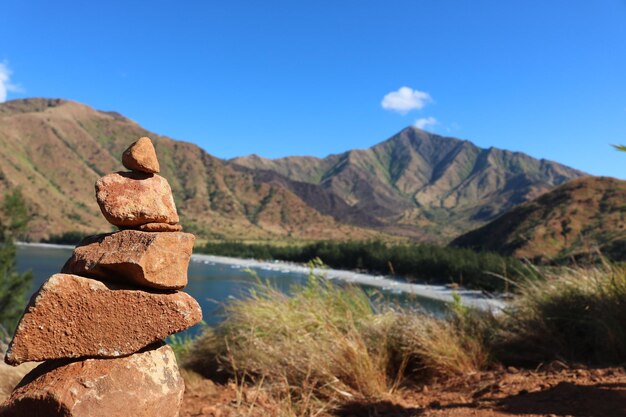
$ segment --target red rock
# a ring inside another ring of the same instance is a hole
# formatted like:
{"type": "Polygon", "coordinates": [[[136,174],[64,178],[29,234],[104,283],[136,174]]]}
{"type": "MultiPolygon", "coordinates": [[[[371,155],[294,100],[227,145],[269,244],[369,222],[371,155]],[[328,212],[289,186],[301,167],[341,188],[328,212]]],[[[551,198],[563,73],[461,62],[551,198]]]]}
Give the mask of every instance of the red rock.
{"type": "Polygon", "coordinates": [[[118,172],[101,177],[95,184],[97,201],[104,216],[112,224],[122,227],[131,227],[151,223],[162,223],[175,224],[180,221],[178,216],[170,187],[166,179],[158,175],[135,172],[118,172]]]}
{"type": "Polygon", "coordinates": [[[100,281],[68,274],[54,274],[32,298],[19,324],[5,357],[5,362],[12,365],[30,361],[39,361],[62,358],[95,357],[117,357],[131,354],[171,334],[187,329],[200,321],[202,317],[201,309],[196,301],[186,293],[146,291],[104,283],[100,281]]]}
{"type": "Polygon", "coordinates": [[[182,231],[183,228],[181,224],[154,223],[145,224],[134,227],[137,230],[149,232],[173,232],[182,231]]]}
{"type": "Polygon", "coordinates": [[[125,167],[131,170],[149,173],[159,173],[160,168],[155,149],[149,137],[142,137],[127,148],[122,155],[122,162],[125,167]]]}
{"type": "Polygon", "coordinates": [[[169,346],[161,344],[126,357],[113,359],[90,359],[72,362],[65,360],[49,361],[37,367],[27,375],[13,392],[10,397],[0,408],[0,417],[157,417],[178,417],[184,391],[184,382],[180,374],[173,351],[169,346]]]}
{"type": "Polygon", "coordinates": [[[72,274],[129,285],[134,285],[162,289],[183,289],[187,283],[187,270],[195,239],[193,234],[178,232],[145,232],[134,230],[124,230],[117,232],[92,236],[87,238],[80,242],[74,250],[72,256],[63,267],[62,272],[72,274]]]}

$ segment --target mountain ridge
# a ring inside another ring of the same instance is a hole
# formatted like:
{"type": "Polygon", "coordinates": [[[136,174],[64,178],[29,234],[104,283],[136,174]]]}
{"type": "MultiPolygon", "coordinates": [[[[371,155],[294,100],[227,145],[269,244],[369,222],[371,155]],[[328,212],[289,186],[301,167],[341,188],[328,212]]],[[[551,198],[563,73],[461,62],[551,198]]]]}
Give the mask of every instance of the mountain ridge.
{"type": "Polygon", "coordinates": [[[585,257],[597,257],[597,251],[615,260],[624,261],[626,257],[626,181],[608,177],[581,177],[564,184],[532,201],[521,204],[484,226],[457,237],[449,245],[469,248],[480,251],[493,251],[505,255],[530,259],[536,262],[558,262],[585,257]]]}
{"type": "Polygon", "coordinates": [[[93,199],[93,185],[99,176],[123,169],[120,162],[121,152],[131,143],[142,136],[152,137],[161,163],[162,174],[170,182],[184,227],[207,238],[257,239],[290,238],[297,239],[344,238],[364,239],[379,236],[376,232],[341,224],[311,208],[288,189],[255,178],[256,173],[239,171],[193,144],[172,139],[149,132],[133,121],[115,112],[101,112],[74,101],[54,99],[27,99],[0,104],[0,193],[20,185],[33,216],[28,233],[30,239],[37,240],[68,231],[93,233],[111,230],[111,226],[103,220],[93,199]]]}
{"type": "MultiPolygon", "coordinates": [[[[435,135],[415,128],[407,128],[371,148],[352,150],[322,158],[301,156],[270,159],[254,156],[233,158],[228,162],[253,169],[269,170],[297,180],[319,185],[341,197],[347,204],[373,215],[381,222],[395,226],[418,221],[425,228],[438,229],[438,218],[451,223],[446,233],[449,238],[461,230],[467,230],[499,215],[516,204],[529,200],[570,179],[580,176],[585,173],[545,159],[535,159],[523,153],[503,150],[494,147],[480,148],[469,141],[435,135]],[[361,182],[367,184],[359,190],[361,182]],[[445,213],[455,209],[457,213],[445,213]]],[[[410,236],[420,236],[414,231],[410,236]]]]}
{"type": "Polygon", "coordinates": [[[34,216],[28,235],[35,240],[72,230],[88,233],[110,229],[92,202],[93,183],[102,174],[123,169],[118,158],[127,145],[143,135],[153,138],[164,176],[170,181],[184,226],[207,239],[295,240],[391,238],[397,236],[425,241],[444,242],[475,227],[481,226],[517,203],[529,200],[583,173],[559,164],[496,148],[482,149],[466,140],[443,137],[410,127],[371,148],[352,150],[326,157],[286,157],[278,162],[259,157],[243,157],[225,160],[213,156],[192,143],[174,140],[148,131],[116,111],[100,111],[72,100],[33,98],[0,103],[0,193],[21,185],[34,216]]]}

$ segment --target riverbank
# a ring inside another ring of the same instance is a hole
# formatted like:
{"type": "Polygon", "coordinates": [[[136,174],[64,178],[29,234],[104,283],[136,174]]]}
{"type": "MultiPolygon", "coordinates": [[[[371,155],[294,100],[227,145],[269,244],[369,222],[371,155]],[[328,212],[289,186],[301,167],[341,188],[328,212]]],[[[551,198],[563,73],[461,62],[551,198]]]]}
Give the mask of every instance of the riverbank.
{"type": "Polygon", "coordinates": [[[326,268],[311,268],[306,265],[282,261],[264,261],[203,254],[194,254],[191,261],[230,265],[240,268],[257,268],[265,270],[306,274],[312,272],[316,275],[332,280],[376,288],[398,294],[403,293],[447,303],[454,302],[454,294],[458,294],[465,305],[485,310],[501,310],[505,304],[501,299],[487,297],[482,291],[459,288],[451,289],[443,285],[418,284],[405,282],[400,279],[387,276],[366,274],[350,271],[326,268]]]}

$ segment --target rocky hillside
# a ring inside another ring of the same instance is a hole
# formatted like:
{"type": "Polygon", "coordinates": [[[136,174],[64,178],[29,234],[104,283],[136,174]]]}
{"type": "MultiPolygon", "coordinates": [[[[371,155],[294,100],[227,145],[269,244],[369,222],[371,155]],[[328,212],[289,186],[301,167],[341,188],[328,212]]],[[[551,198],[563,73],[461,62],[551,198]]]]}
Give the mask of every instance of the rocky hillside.
{"type": "Polygon", "coordinates": [[[435,135],[412,127],[369,149],[353,150],[324,158],[304,157],[291,157],[269,160],[255,155],[233,159],[232,163],[253,169],[271,171],[300,182],[318,185],[345,205],[316,208],[344,222],[382,229],[389,233],[439,240],[451,238],[481,225],[503,213],[517,204],[533,199],[561,184],[584,173],[550,161],[535,159],[525,154],[492,148],[482,149],[468,141],[435,135]]]}
{"type": "Polygon", "coordinates": [[[533,201],[522,204],[490,223],[455,239],[451,244],[457,246],[497,252],[538,261],[561,260],[595,254],[598,250],[614,259],[626,261],[626,181],[603,177],[585,177],[574,180],[547,193],[533,201]]]}
{"type": "Polygon", "coordinates": [[[549,161],[534,159],[524,154],[491,148],[482,149],[467,141],[433,135],[414,128],[408,128],[370,149],[354,150],[324,158],[294,157],[271,160],[253,156],[226,161],[213,157],[195,145],[154,134],[118,113],[98,111],[80,103],[56,99],[23,99],[0,104],[0,196],[8,189],[21,186],[33,216],[29,232],[30,239],[39,239],[69,231],[88,233],[110,229],[93,201],[93,183],[103,173],[123,169],[118,158],[127,145],[142,136],[152,137],[161,161],[162,174],[170,181],[182,221],[186,228],[202,237],[257,240],[270,239],[362,239],[397,236],[442,242],[484,224],[517,204],[534,198],[583,173],[549,161]]]}
{"type": "Polygon", "coordinates": [[[161,173],[171,184],[183,225],[190,231],[209,238],[252,239],[286,238],[301,239],[364,239],[377,236],[377,232],[342,224],[313,208],[286,186],[290,181],[284,178],[233,166],[208,154],[195,145],[170,139],[147,131],[134,122],[116,113],[97,111],[80,103],[55,99],[27,99],[0,103],[0,196],[9,189],[20,186],[33,217],[29,227],[29,238],[36,240],[69,231],[92,233],[110,230],[111,226],[104,220],[94,200],[94,182],[105,173],[124,169],[119,162],[121,153],[128,145],[142,136],[149,136],[153,139],[161,164],[161,173]]]}

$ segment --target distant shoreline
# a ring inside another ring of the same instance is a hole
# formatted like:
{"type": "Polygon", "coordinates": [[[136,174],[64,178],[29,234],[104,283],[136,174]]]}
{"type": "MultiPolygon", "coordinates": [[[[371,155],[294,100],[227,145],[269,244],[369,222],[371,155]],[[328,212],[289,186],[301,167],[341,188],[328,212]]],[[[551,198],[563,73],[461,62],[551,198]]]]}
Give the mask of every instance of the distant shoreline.
{"type": "MultiPolygon", "coordinates": [[[[320,268],[314,268],[313,273],[324,275],[327,279],[375,287],[396,293],[404,293],[448,303],[454,301],[453,293],[459,294],[466,305],[482,309],[491,309],[500,310],[506,304],[501,300],[494,298],[486,298],[481,291],[462,289],[451,290],[445,286],[441,285],[418,284],[399,281],[386,276],[380,276],[343,270],[320,268]]],[[[192,261],[232,265],[243,267],[292,272],[307,274],[311,271],[306,265],[277,261],[262,261],[251,259],[244,259],[202,254],[192,255],[192,261]]]]}
{"type": "MultiPolygon", "coordinates": [[[[417,284],[399,281],[386,276],[379,276],[344,270],[318,268],[314,268],[313,273],[322,275],[329,279],[334,280],[379,288],[386,291],[409,294],[446,303],[454,301],[453,294],[459,294],[464,304],[475,308],[499,310],[503,308],[505,304],[502,300],[491,298],[485,298],[481,291],[461,289],[452,290],[442,285],[417,284]]],[[[210,264],[222,264],[237,268],[254,268],[284,272],[308,274],[311,269],[306,265],[280,261],[266,261],[202,254],[192,254],[191,262],[210,264]]],[[[17,246],[73,250],[75,245],[67,245],[44,243],[17,242],[17,246]]]]}
{"type": "Polygon", "coordinates": [[[56,249],[74,249],[75,245],[54,244],[50,243],[32,242],[16,242],[17,247],[18,246],[35,247],[47,248],[56,249]]]}

